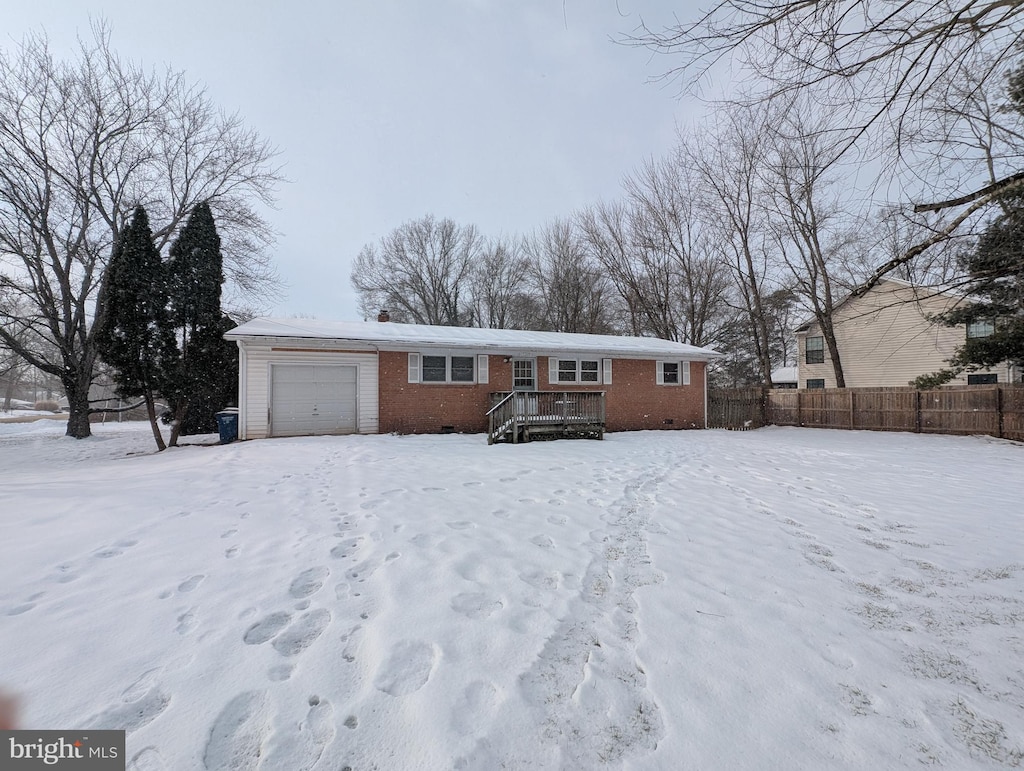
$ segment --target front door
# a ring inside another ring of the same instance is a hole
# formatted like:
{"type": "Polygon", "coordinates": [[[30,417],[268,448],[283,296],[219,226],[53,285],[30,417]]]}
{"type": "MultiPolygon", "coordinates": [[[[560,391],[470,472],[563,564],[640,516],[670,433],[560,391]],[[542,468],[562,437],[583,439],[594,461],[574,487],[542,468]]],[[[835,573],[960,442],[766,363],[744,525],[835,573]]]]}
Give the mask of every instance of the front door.
{"type": "Polygon", "coordinates": [[[514,391],[536,391],[536,363],[534,359],[513,359],[513,387],[514,391]]]}

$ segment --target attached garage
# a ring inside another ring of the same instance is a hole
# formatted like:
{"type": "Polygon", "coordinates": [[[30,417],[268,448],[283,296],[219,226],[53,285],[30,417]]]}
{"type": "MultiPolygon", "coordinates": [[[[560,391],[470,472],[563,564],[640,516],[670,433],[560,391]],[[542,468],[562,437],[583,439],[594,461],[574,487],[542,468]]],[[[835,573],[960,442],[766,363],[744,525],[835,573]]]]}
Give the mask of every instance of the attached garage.
{"type": "Polygon", "coordinates": [[[329,435],[355,433],[358,429],[358,366],[278,363],[270,363],[270,436],[329,435]]]}

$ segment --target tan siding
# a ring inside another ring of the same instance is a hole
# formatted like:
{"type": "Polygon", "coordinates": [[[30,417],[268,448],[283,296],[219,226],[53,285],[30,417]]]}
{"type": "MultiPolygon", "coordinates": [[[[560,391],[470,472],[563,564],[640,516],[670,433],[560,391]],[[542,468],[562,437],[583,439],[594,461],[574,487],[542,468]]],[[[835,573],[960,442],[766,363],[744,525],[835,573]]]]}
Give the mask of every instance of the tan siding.
{"type": "MultiPolygon", "coordinates": [[[[948,327],[932,322],[927,318],[951,307],[956,300],[928,290],[885,281],[864,296],[847,301],[835,314],[835,330],[847,387],[905,386],[916,377],[948,367],[946,361],[965,340],[965,327],[948,327]]],[[[822,334],[817,324],[811,324],[807,332],[798,335],[799,366],[799,387],[804,388],[808,379],[824,378],[827,389],[837,386],[827,346],[824,364],[806,364],[805,339],[822,334]]],[[[1006,367],[981,371],[998,373],[1000,382],[1007,382],[1006,367]]],[[[965,373],[953,384],[967,384],[965,373]]]]}
{"type": "Polygon", "coordinates": [[[269,346],[259,346],[247,345],[246,397],[244,401],[245,416],[243,422],[245,426],[245,439],[265,438],[268,434],[268,405],[271,362],[308,363],[331,365],[353,365],[358,367],[358,433],[377,433],[379,428],[378,382],[378,360],[376,354],[282,351],[272,351],[269,346]]]}

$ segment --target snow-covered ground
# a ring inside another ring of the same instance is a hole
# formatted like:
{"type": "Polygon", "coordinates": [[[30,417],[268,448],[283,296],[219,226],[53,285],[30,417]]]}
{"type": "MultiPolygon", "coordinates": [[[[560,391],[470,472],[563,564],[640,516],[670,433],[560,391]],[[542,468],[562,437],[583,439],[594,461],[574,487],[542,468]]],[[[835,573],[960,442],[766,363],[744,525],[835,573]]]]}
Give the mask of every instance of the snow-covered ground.
{"type": "Polygon", "coordinates": [[[751,432],[645,432],[607,435],[606,440],[487,446],[482,436],[364,436],[266,440],[222,446],[190,446],[155,455],[146,424],[101,426],[90,440],[65,439],[63,423],[0,424],[0,686],[20,694],[25,728],[127,728],[129,767],[138,771],[213,769],[731,769],[997,768],[1024,765],[1024,446],[985,438],[772,428],[751,432]]]}

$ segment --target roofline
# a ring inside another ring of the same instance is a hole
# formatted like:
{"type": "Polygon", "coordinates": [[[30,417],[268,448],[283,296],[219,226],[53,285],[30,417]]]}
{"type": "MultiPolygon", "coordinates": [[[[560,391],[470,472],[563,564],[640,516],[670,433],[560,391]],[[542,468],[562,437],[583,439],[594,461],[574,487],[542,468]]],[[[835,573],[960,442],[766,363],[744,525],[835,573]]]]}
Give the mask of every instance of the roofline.
{"type": "Polygon", "coordinates": [[[230,331],[224,334],[225,339],[255,345],[284,346],[293,345],[300,340],[311,348],[331,349],[336,348],[358,349],[368,351],[407,352],[425,350],[460,350],[499,355],[525,356],[549,356],[553,354],[592,354],[607,358],[654,360],[676,356],[681,360],[710,361],[724,355],[716,351],[694,347],[695,351],[659,352],[626,348],[616,349],[597,346],[563,347],[555,348],[542,346],[472,341],[427,342],[411,340],[348,338],[342,337],[331,338],[300,334],[285,336],[234,334],[230,331]]]}

